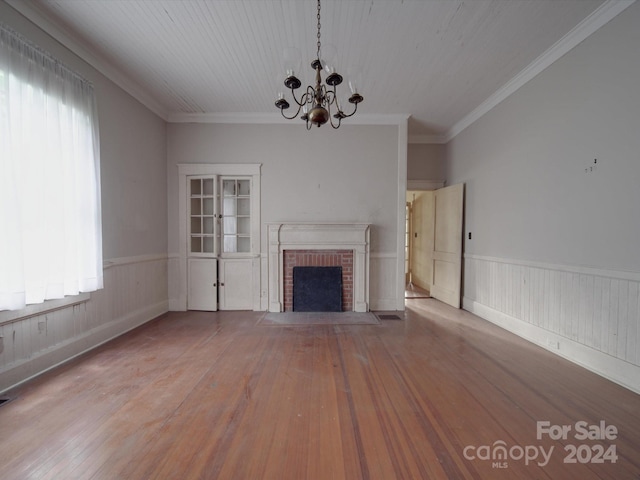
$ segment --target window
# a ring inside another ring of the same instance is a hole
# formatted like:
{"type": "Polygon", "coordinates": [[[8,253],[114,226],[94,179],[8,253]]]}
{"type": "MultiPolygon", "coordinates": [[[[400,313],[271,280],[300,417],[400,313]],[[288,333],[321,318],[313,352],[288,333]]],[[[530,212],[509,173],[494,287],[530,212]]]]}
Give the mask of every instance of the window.
{"type": "Polygon", "coordinates": [[[189,254],[197,256],[216,256],[220,254],[251,254],[252,224],[252,210],[251,185],[253,180],[251,176],[241,177],[233,177],[213,175],[209,176],[188,176],[189,188],[189,254]]]}
{"type": "Polygon", "coordinates": [[[101,230],[99,146],[96,103],[92,85],[56,60],[9,29],[0,24],[0,223],[2,230],[0,237],[0,310],[18,310],[26,305],[99,289],[103,287],[101,230]]]}

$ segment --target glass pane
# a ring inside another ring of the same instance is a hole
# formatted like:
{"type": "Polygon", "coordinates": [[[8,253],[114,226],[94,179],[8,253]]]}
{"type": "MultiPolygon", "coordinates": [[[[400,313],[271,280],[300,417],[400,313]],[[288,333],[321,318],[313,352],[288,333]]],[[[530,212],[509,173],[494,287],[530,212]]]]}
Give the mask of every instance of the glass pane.
{"type": "Polygon", "coordinates": [[[214,253],[214,238],[212,237],[204,237],[203,240],[203,252],[206,253],[214,253]]]}
{"type": "Polygon", "coordinates": [[[214,199],[212,198],[206,198],[203,200],[204,204],[204,210],[203,214],[206,215],[213,215],[214,213],[214,199]]]}
{"type": "Polygon", "coordinates": [[[250,238],[248,237],[239,237],[237,240],[237,251],[240,252],[245,253],[250,252],[250,238]]]}
{"type": "Polygon", "coordinates": [[[226,196],[235,196],[236,194],[236,184],[235,180],[224,180],[223,183],[223,195],[226,196]]]}
{"type": "Polygon", "coordinates": [[[235,235],[225,235],[224,238],[224,252],[227,253],[233,253],[237,252],[237,239],[235,235]]]}
{"type": "Polygon", "coordinates": [[[238,218],[238,232],[236,233],[243,234],[247,234],[247,236],[250,232],[250,218],[248,217],[242,217],[238,218]]]}
{"type": "Polygon", "coordinates": [[[236,205],[236,198],[224,198],[223,203],[223,215],[226,216],[234,216],[237,214],[236,205]]]}
{"type": "Polygon", "coordinates": [[[191,214],[194,215],[200,215],[201,213],[201,203],[200,199],[194,198],[196,199],[191,199],[191,214]]]}
{"type": "Polygon", "coordinates": [[[191,232],[189,233],[196,234],[202,233],[201,218],[199,217],[192,217],[191,220],[191,232]]]}
{"type": "Polygon", "coordinates": [[[243,196],[249,196],[250,194],[250,180],[238,180],[238,195],[243,196]]]}
{"type": "Polygon", "coordinates": [[[204,179],[203,182],[203,191],[204,195],[212,196],[214,192],[214,180],[210,178],[211,179],[204,179]]]}
{"type": "Polygon", "coordinates": [[[237,233],[237,218],[235,217],[224,217],[223,220],[223,232],[226,234],[233,234],[237,233]]]}
{"type": "Polygon", "coordinates": [[[198,253],[202,252],[202,242],[200,237],[191,237],[191,252],[198,253]]]}
{"type": "Polygon", "coordinates": [[[197,195],[201,195],[201,180],[199,179],[192,179],[190,180],[191,188],[191,194],[192,196],[197,195]]]}
{"type": "Polygon", "coordinates": [[[207,217],[203,218],[203,233],[208,234],[213,234],[214,232],[214,221],[213,217],[207,217]]]}
{"type": "Polygon", "coordinates": [[[250,215],[250,199],[248,198],[239,198],[238,201],[238,210],[237,214],[240,215],[250,215]]]}

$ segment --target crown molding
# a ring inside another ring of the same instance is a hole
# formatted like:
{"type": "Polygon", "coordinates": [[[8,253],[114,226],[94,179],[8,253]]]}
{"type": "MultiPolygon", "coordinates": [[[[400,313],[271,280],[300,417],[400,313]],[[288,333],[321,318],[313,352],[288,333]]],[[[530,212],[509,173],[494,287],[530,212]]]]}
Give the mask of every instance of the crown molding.
{"type": "Polygon", "coordinates": [[[545,52],[493,94],[475,109],[451,127],[445,136],[445,143],[452,139],[495,107],[552,64],[634,3],[637,0],[608,0],[599,7],[545,52]]]}
{"type": "MultiPolygon", "coordinates": [[[[287,119],[277,112],[269,113],[172,113],[168,115],[167,120],[170,123],[188,123],[231,124],[273,124],[300,125],[304,122],[287,119]]],[[[345,121],[344,126],[349,125],[400,125],[409,118],[409,114],[379,114],[375,115],[369,114],[359,114],[345,121]]]]}
{"type": "Polygon", "coordinates": [[[58,23],[53,21],[44,14],[34,2],[27,2],[23,0],[3,0],[10,6],[64,46],[121,88],[154,113],[166,121],[169,115],[168,111],[138,84],[125,75],[103,58],[96,55],[87,49],[78,38],[58,23]]]}

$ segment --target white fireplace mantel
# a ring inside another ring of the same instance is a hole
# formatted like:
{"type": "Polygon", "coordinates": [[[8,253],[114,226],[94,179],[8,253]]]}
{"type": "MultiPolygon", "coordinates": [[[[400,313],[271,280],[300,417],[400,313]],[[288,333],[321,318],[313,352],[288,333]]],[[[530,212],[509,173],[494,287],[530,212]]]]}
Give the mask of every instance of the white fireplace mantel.
{"type": "Polygon", "coordinates": [[[267,223],[268,260],[269,312],[282,312],[284,303],[283,272],[284,257],[282,253],[286,250],[353,250],[354,255],[353,286],[353,307],[355,312],[367,312],[369,308],[369,254],[370,224],[314,223],[290,223],[267,223]]]}

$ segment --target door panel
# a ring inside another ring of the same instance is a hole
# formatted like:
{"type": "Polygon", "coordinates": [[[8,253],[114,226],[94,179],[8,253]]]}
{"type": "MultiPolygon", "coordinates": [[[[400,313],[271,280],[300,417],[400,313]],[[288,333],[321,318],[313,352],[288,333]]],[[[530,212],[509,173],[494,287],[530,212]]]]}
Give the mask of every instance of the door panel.
{"type": "Polygon", "coordinates": [[[216,311],[218,302],[217,295],[217,260],[210,258],[190,258],[188,261],[188,286],[187,309],[191,310],[216,311]]]}
{"type": "Polygon", "coordinates": [[[434,196],[435,209],[433,262],[431,295],[436,298],[456,308],[460,308],[462,256],[462,233],[464,184],[459,184],[443,188],[435,191],[434,196]]]}
{"type": "Polygon", "coordinates": [[[220,310],[251,310],[253,306],[252,299],[252,259],[220,259],[220,310]]]}

